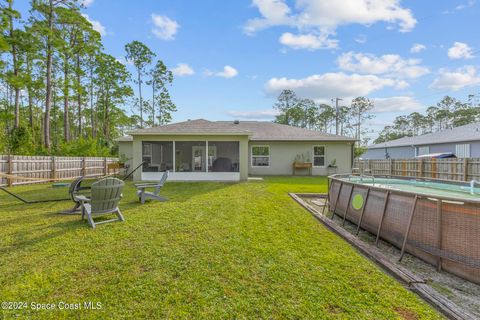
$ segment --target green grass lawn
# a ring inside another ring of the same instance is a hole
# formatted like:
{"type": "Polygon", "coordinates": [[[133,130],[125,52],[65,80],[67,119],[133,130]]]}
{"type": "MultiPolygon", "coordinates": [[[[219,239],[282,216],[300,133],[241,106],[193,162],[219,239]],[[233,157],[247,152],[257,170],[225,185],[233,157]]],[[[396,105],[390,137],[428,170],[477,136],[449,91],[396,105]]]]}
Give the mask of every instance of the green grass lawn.
{"type": "MultiPolygon", "coordinates": [[[[87,301],[100,302],[103,308],[97,310],[68,310],[40,311],[31,310],[1,311],[6,319],[17,315],[21,318],[135,318],[282,319],[286,318],[331,319],[441,319],[439,314],[322,225],[288,196],[286,192],[326,192],[326,178],[272,177],[262,181],[235,184],[221,183],[167,183],[162,193],[171,200],[165,203],[151,202],[139,205],[131,182],[126,188],[120,205],[127,222],[100,225],[93,231],[77,216],[64,216],[55,213],[72,206],[69,201],[28,205],[22,204],[0,193],[0,301],[19,301],[41,303],[75,303],[87,301]]],[[[52,188],[46,185],[12,187],[26,198],[65,197],[66,188],[52,188]]]]}

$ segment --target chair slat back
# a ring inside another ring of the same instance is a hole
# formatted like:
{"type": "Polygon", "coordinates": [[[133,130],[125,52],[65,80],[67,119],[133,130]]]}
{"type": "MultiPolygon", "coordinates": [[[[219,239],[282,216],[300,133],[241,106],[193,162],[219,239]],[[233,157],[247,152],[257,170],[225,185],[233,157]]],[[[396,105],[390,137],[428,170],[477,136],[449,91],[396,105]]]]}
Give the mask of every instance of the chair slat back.
{"type": "Polygon", "coordinates": [[[119,202],[121,198],[122,191],[124,186],[124,182],[116,178],[109,177],[98,181],[92,184],[91,189],[91,205],[92,213],[97,213],[108,212],[113,210],[117,207],[119,202]]]}
{"type": "Polygon", "coordinates": [[[160,185],[163,185],[167,179],[169,175],[169,171],[167,171],[169,170],[165,171],[161,178],[159,182],[160,185]]]}
{"type": "Polygon", "coordinates": [[[77,193],[84,178],[83,176],[78,178],[73,181],[72,182],[69,187],[69,194],[72,200],[75,201],[74,198],[75,194],[77,193]]]}

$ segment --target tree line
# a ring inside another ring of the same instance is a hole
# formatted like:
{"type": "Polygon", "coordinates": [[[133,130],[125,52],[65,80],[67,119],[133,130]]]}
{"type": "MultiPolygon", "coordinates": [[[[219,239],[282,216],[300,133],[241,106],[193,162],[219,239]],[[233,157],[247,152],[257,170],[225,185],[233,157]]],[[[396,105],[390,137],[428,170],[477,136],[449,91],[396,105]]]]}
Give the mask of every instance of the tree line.
{"type": "Polygon", "coordinates": [[[135,40],[125,45],[125,59],[123,63],[105,51],[100,34],[94,30],[92,25],[81,13],[82,5],[76,0],[31,0],[28,17],[22,17],[15,8],[14,0],[5,0],[0,6],[0,152],[30,155],[36,154],[87,155],[107,155],[115,153],[114,139],[130,129],[167,123],[171,120],[171,115],[176,109],[168,90],[173,80],[173,74],[160,59],[155,60],[156,55],[143,43],[135,40]],[[149,98],[142,97],[142,89],[149,85],[152,94],[149,98]],[[135,79],[126,67],[127,62],[135,67],[135,79]],[[131,85],[132,81],[138,87],[136,98],[131,85]]]}
{"type": "Polygon", "coordinates": [[[366,121],[375,117],[371,112],[374,106],[373,100],[363,97],[358,97],[352,100],[349,106],[339,104],[338,108],[325,103],[317,103],[311,99],[299,97],[293,90],[286,89],[281,92],[273,107],[279,112],[274,121],[277,123],[300,127],[329,133],[333,133],[352,137],[359,141],[361,145],[365,145],[369,139],[367,135],[370,131],[365,125],[366,121]]]}
{"type": "MultiPolygon", "coordinates": [[[[279,112],[275,119],[276,123],[291,125],[329,133],[333,133],[351,137],[357,140],[357,150],[359,154],[370,141],[369,134],[374,132],[364,124],[375,116],[372,112],[375,102],[365,97],[358,97],[352,100],[350,106],[342,105],[335,107],[325,103],[317,103],[310,99],[301,98],[292,90],[283,90],[272,108],[279,112]]],[[[392,125],[385,126],[373,142],[375,144],[401,138],[407,136],[415,136],[447,129],[480,121],[480,100],[478,96],[472,94],[464,101],[448,96],[443,97],[436,105],[429,106],[424,113],[413,112],[408,115],[397,116],[393,121],[392,125]]]]}
{"type": "Polygon", "coordinates": [[[480,121],[480,105],[477,95],[469,95],[466,101],[464,101],[448,96],[443,97],[436,105],[429,106],[423,114],[418,112],[413,112],[408,115],[399,116],[394,119],[392,125],[385,126],[378,136],[373,142],[375,144],[397,139],[408,136],[415,136],[434,132],[452,128],[480,121]]]}

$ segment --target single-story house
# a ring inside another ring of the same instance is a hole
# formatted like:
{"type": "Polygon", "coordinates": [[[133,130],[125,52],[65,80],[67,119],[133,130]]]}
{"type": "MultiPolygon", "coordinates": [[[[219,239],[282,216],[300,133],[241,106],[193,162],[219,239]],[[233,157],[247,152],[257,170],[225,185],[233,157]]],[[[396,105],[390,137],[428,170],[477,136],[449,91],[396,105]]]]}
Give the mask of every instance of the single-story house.
{"type": "Polygon", "coordinates": [[[474,123],[457,127],[423,135],[411,137],[405,137],[390,141],[369,146],[365,153],[361,155],[361,159],[405,159],[414,158],[422,155],[440,153],[453,153],[457,158],[480,157],[480,123],[474,123]]]}
{"type": "Polygon", "coordinates": [[[208,180],[233,181],[246,180],[248,176],[279,175],[292,175],[293,163],[296,158],[312,163],[311,175],[328,175],[328,164],[335,164],[338,172],[350,172],[352,164],[354,139],[348,137],[323,133],[322,132],[268,122],[254,121],[210,121],[198,119],[128,132],[129,136],[118,139],[120,158],[129,159],[130,168],[134,168],[143,162],[143,167],[134,173],[134,180],[158,180],[162,171],[170,170],[170,180],[208,180]]]}

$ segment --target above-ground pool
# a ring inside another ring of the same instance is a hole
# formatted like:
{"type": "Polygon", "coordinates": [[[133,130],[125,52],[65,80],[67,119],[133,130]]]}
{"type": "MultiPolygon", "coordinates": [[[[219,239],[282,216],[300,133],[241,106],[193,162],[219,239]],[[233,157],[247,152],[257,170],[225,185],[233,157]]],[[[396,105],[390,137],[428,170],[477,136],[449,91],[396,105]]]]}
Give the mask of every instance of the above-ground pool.
{"type": "Polygon", "coordinates": [[[342,175],[329,176],[329,193],[328,197],[330,211],[344,219],[356,224],[360,228],[366,230],[401,249],[402,253],[407,252],[454,274],[466,279],[480,284],[480,189],[467,183],[400,178],[342,175]]]}

